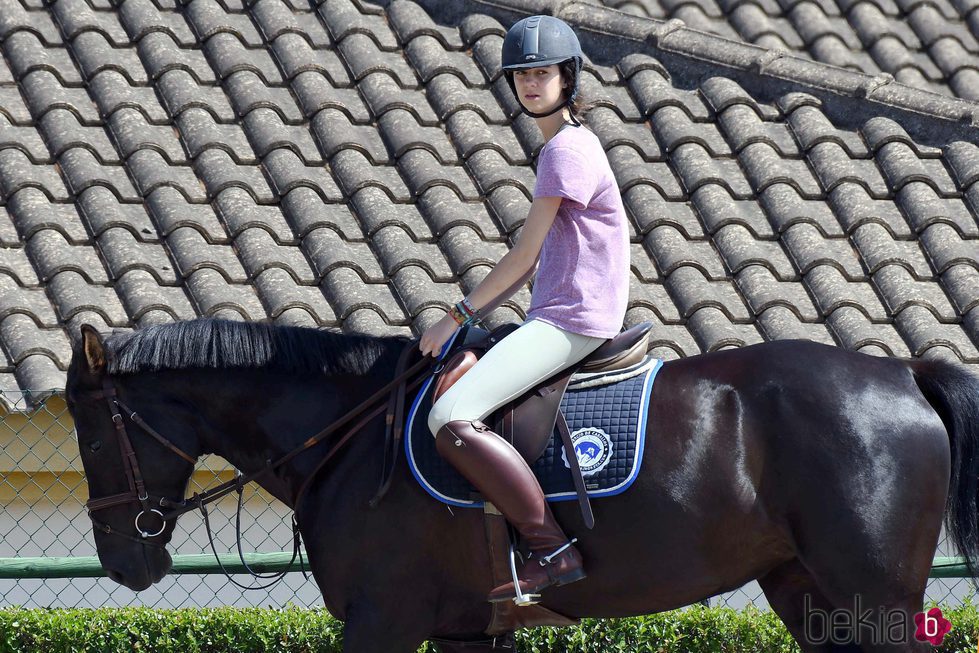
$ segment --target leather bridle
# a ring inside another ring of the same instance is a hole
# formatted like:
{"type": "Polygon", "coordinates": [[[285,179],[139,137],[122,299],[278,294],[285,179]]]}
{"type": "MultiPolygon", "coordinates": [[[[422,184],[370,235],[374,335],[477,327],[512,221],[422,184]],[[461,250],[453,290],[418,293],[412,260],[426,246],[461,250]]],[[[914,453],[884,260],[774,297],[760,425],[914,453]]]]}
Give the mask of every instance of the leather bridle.
{"type": "Polygon", "coordinates": [[[129,486],[129,491],[87,501],[85,507],[96,528],[104,533],[114,535],[143,545],[161,547],[159,543],[150,539],[161,535],[165,529],[167,521],[159,508],[168,509],[183,507],[184,501],[176,502],[166,497],[151,494],[147,491],[136,455],[121,410],[127,411],[131,421],[139,425],[168,449],[193,465],[197,460],[146,425],[136,412],[132,410],[121,400],[110,378],[105,376],[102,383],[102,390],[84,394],[87,398],[95,400],[106,400],[111,416],[122,458],[124,469],[129,486]],[[136,502],[143,508],[133,521],[138,538],[114,529],[94,516],[93,512],[136,502]],[[152,533],[141,527],[140,520],[145,514],[156,514],[162,522],[158,531],[152,533]]]}
{"type": "MultiPolygon", "coordinates": [[[[106,401],[111,415],[129,487],[128,491],[89,500],[86,505],[89,516],[97,530],[146,546],[165,548],[155,538],[163,533],[168,522],[191,510],[200,510],[204,516],[212,549],[217,557],[210,531],[206,506],[233,492],[239,493],[238,548],[241,554],[240,514],[242,489],[248,483],[268,473],[321,442],[357,418],[361,417],[331,448],[312,473],[306,478],[294,497],[293,510],[297,513],[301,501],[313,479],[353,436],[386,408],[385,456],[380,487],[369,505],[374,507],[390,486],[403,432],[403,414],[406,395],[429,377],[436,364],[434,360],[426,356],[406,370],[407,362],[412,352],[418,352],[418,340],[412,340],[406,344],[399,358],[394,379],[369,398],[291,451],[274,461],[270,459],[263,468],[248,474],[236,474],[235,478],[202,493],[195,493],[191,498],[178,501],[151,493],[147,490],[126,425],[127,420],[138,426],[170,451],[193,465],[196,459],[155,430],[121,400],[112,379],[107,374],[102,381],[102,389],[81,394],[81,398],[106,401]],[[135,536],[115,529],[93,516],[97,511],[137,502],[142,508],[134,520],[135,536]],[[145,515],[155,515],[162,522],[158,531],[152,533],[140,524],[145,515]],[[412,376],[421,371],[427,372],[409,383],[412,376]],[[388,402],[368,411],[387,396],[388,402]],[[386,463],[390,451],[392,460],[389,470],[386,463]]],[[[299,530],[294,516],[293,520],[294,540],[293,562],[299,549],[299,530]]]]}

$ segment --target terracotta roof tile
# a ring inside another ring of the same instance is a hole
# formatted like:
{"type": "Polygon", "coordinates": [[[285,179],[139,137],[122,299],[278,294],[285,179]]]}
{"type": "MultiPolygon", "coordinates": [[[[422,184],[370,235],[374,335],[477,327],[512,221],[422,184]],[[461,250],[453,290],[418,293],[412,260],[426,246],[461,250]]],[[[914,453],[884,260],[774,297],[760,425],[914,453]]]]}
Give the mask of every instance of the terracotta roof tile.
{"type": "Polygon", "coordinates": [[[238,163],[253,163],[257,161],[257,157],[250,145],[241,123],[218,123],[211,112],[201,108],[189,108],[180,113],[174,122],[179,128],[179,134],[191,158],[196,159],[204,152],[212,148],[220,149],[229,153],[238,163]]]}
{"type": "MultiPolygon", "coordinates": [[[[974,309],[979,305],[979,270],[973,262],[963,262],[965,263],[949,265],[942,274],[942,286],[955,304],[960,314],[964,315],[974,313],[974,309]]],[[[971,337],[975,338],[975,331],[971,337]]],[[[973,314],[973,318],[978,316],[973,314]]]]}
{"type": "Polygon", "coordinates": [[[887,312],[875,289],[870,284],[849,280],[839,268],[830,264],[818,264],[806,273],[805,280],[823,317],[829,317],[842,307],[854,308],[864,314],[866,319],[875,322],[885,322],[888,318],[887,312]]]}
{"type": "Polygon", "coordinates": [[[239,117],[246,117],[251,111],[262,108],[278,114],[283,122],[291,124],[298,124],[302,122],[304,117],[289,88],[284,86],[272,86],[260,77],[250,70],[242,70],[231,73],[224,81],[224,90],[232,99],[232,105],[239,117]]]}
{"type": "Polygon", "coordinates": [[[863,312],[854,307],[844,306],[828,314],[826,323],[832,330],[834,337],[847,349],[859,350],[869,345],[873,345],[880,348],[889,356],[898,356],[907,357],[911,355],[907,346],[892,324],[871,323],[863,312]]]}
{"type": "Polygon", "coordinates": [[[372,239],[379,230],[389,226],[396,226],[405,231],[414,240],[419,241],[424,240],[429,241],[433,240],[433,235],[425,219],[416,206],[394,202],[386,193],[375,187],[367,187],[357,192],[351,199],[351,207],[354,209],[368,239],[372,239]]]}
{"type": "Polygon", "coordinates": [[[503,242],[491,243],[486,243],[479,233],[466,225],[450,227],[439,240],[439,244],[453,272],[457,275],[461,276],[475,266],[493,266],[507,252],[507,248],[503,242]]]}
{"type": "Polygon", "coordinates": [[[886,307],[890,313],[896,315],[909,306],[921,306],[932,312],[937,320],[947,323],[954,322],[957,318],[955,309],[939,285],[918,280],[901,265],[891,264],[883,267],[873,274],[874,284],[884,299],[886,307]]]}
{"type": "Polygon", "coordinates": [[[798,275],[785,251],[778,241],[756,239],[748,229],[739,224],[730,224],[719,229],[713,235],[713,240],[723,259],[727,270],[733,275],[748,265],[762,265],[768,267],[780,280],[787,281],[797,279],[798,275]]]}
{"type": "Polygon", "coordinates": [[[338,268],[345,267],[354,270],[364,282],[376,284],[385,282],[385,276],[376,258],[372,253],[368,243],[344,241],[338,233],[331,228],[321,227],[312,230],[305,235],[302,244],[304,250],[321,280],[338,268]]]}
{"type": "Polygon", "coordinates": [[[830,192],[838,185],[847,182],[858,184],[864,187],[872,198],[884,199],[889,195],[889,189],[874,159],[858,159],[850,158],[844,149],[835,143],[826,141],[813,146],[808,153],[808,157],[825,191],[830,192]]]}
{"type": "MultiPolygon", "coordinates": [[[[229,235],[234,238],[246,230],[254,228],[263,229],[279,244],[294,244],[298,242],[298,237],[286,219],[283,206],[260,204],[245,190],[237,187],[229,187],[217,194],[214,204],[215,209],[220,218],[220,224],[214,219],[216,229],[220,230],[223,223],[229,235]]],[[[199,207],[211,210],[209,205],[195,205],[199,207]]],[[[213,242],[219,239],[212,235],[208,238],[213,242]]],[[[219,233],[224,234],[222,229],[219,233]]]]}
{"type": "Polygon", "coordinates": [[[766,340],[785,339],[803,339],[816,341],[829,345],[837,344],[826,324],[805,322],[800,320],[795,312],[783,306],[778,305],[765,309],[758,317],[757,323],[766,340]]]}
{"type": "Polygon", "coordinates": [[[129,318],[114,289],[106,285],[105,273],[85,275],[71,268],[59,272],[46,282],[46,287],[52,298],[62,324],[70,321],[77,315],[83,313],[97,313],[106,324],[113,327],[121,327],[129,325],[129,318]]]}
{"type": "Polygon", "coordinates": [[[7,207],[0,205],[0,248],[4,249],[16,247],[20,245],[20,240],[10,214],[7,207]]]}
{"type": "Polygon", "coordinates": [[[773,306],[782,306],[793,312],[797,320],[805,322],[821,322],[821,316],[808,292],[806,285],[795,280],[787,281],[781,280],[766,264],[751,264],[744,267],[735,274],[736,284],[755,316],[759,316],[773,306]]]}
{"type": "Polygon", "coordinates": [[[782,158],[772,146],[760,142],[747,145],[739,154],[738,158],[752,187],[758,192],[762,192],[769,186],[775,184],[785,184],[795,189],[803,199],[819,198],[823,194],[819,183],[805,160],[798,158],[782,158]]]}
{"type": "Polygon", "coordinates": [[[151,79],[156,81],[168,71],[181,70],[189,74],[196,84],[205,85],[217,84],[217,78],[200,48],[183,48],[169,32],[149,31],[138,41],[138,51],[143,64],[151,79]]]}
{"type": "Polygon", "coordinates": [[[186,286],[200,315],[236,320],[259,320],[267,314],[259,298],[255,286],[248,284],[232,282],[220,271],[212,267],[201,267],[192,272],[185,280],[186,286]]]}
{"type": "Polygon", "coordinates": [[[160,32],[165,34],[182,46],[195,46],[196,40],[193,31],[184,19],[182,15],[172,10],[162,10],[151,0],[128,0],[119,7],[119,17],[133,43],[140,41],[147,33],[160,32]]]}
{"type": "Polygon", "coordinates": [[[895,316],[895,325],[908,345],[909,352],[914,356],[921,356],[929,349],[935,347],[947,347],[953,351],[958,360],[971,363],[979,362],[979,352],[959,324],[941,324],[932,311],[923,306],[912,305],[905,308],[895,316]]]}
{"type": "Polygon", "coordinates": [[[105,230],[98,238],[98,248],[108,269],[111,281],[116,282],[128,271],[135,269],[147,271],[162,285],[177,285],[179,280],[167,252],[160,243],[148,243],[137,240],[130,230],[120,227],[105,230]]]}
{"type": "Polygon", "coordinates": [[[922,234],[920,242],[924,247],[937,273],[943,273],[950,265],[963,263],[972,265],[979,268],[979,239],[973,238],[964,238],[951,226],[944,224],[936,224],[928,227],[922,234]]]}
{"type": "Polygon", "coordinates": [[[696,268],[710,280],[720,280],[728,277],[721,258],[709,240],[688,240],[678,231],[670,226],[658,226],[645,236],[644,243],[656,264],[665,276],[669,276],[673,271],[682,266],[688,265],[696,268]]]}
{"type": "Polygon", "coordinates": [[[902,265],[918,279],[931,279],[933,275],[921,249],[916,241],[895,239],[884,227],[878,224],[868,223],[857,228],[852,235],[852,241],[866,268],[871,274],[875,272],[883,265],[894,263],[902,265]]]}
{"type": "Polygon", "coordinates": [[[305,313],[301,320],[302,326],[338,325],[339,321],[318,285],[309,285],[298,282],[292,274],[279,267],[271,267],[259,273],[255,279],[256,288],[269,316],[275,319],[284,314],[289,313],[292,324],[300,323],[300,318],[294,314],[298,311],[305,313]]]}
{"type": "Polygon", "coordinates": [[[787,123],[796,139],[798,139],[801,149],[808,153],[811,148],[823,142],[832,142],[844,149],[847,155],[852,158],[866,158],[870,156],[870,152],[860,133],[856,131],[849,131],[837,128],[819,107],[811,104],[799,104],[787,115],[787,123]]]}
{"type": "Polygon", "coordinates": [[[444,130],[437,126],[424,126],[420,124],[412,113],[403,109],[393,109],[382,114],[378,121],[378,128],[388,143],[393,159],[399,159],[409,150],[418,148],[427,150],[438,159],[441,164],[453,164],[457,159],[455,151],[444,130]]]}
{"type": "Polygon", "coordinates": [[[374,186],[382,189],[390,195],[394,201],[406,202],[411,199],[411,194],[395,167],[391,166],[378,165],[368,160],[361,152],[351,149],[343,149],[335,154],[331,160],[332,169],[338,180],[341,189],[346,196],[351,196],[359,190],[369,186],[374,186]]]}
{"type": "MultiPolygon", "coordinates": [[[[169,166],[162,155],[155,150],[147,149],[141,149],[132,154],[127,160],[127,168],[134,180],[139,190],[139,194],[145,197],[150,195],[157,189],[163,187],[171,187],[179,191],[188,201],[203,202],[207,200],[206,192],[202,184],[190,166],[169,166]]],[[[122,200],[128,199],[120,197],[116,190],[116,195],[122,200]]],[[[110,190],[114,190],[106,184],[110,190]]]]}
{"type": "MultiPolygon", "coordinates": [[[[67,241],[72,244],[90,244],[91,240],[75,204],[69,203],[52,203],[42,191],[36,188],[24,188],[16,193],[9,199],[7,210],[14,219],[20,241],[28,241],[42,229],[51,229],[57,231],[67,241]]],[[[18,235],[12,241],[17,242],[18,235]]]]}
{"type": "Polygon", "coordinates": [[[55,45],[63,43],[60,32],[51,13],[44,11],[32,10],[16,0],[1,0],[0,5],[0,40],[4,40],[19,32],[30,32],[36,35],[47,45],[55,45]]]}
{"type": "MultiPolygon", "coordinates": [[[[433,186],[426,190],[418,197],[417,204],[434,236],[441,237],[456,225],[464,225],[475,231],[483,242],[495,242],[503,239],[503,234],[498,223],[493,220],[487,204],[483,202],[465,202],[449,186],[433,186]]],[[[375,189],[367,189],[358,193],[356,197],[367,191],[382,192],[375,189]]],[[[410,229],[411,221],[405,218],[410,229]]]]}
{"type": "Polygon", "coordinates": [[[33,390],[25,395],[26,401],[18,406],[21,410],[27,410],[33,405],[41,404],[49,396],[54,393],[47,391],[57,391],[62,389],[65,372],[57,367],[57,363],[46,355],[42,354],[29,355],[17,364],[14,374],[17,385],[21,388],[29,388],[33,390]]]}
{"type": "Polygon", "coordinates": [[[691,194],[704,184],[713,183],[724,187],[735,199],[749,199],[754,192],[738,160],[731,158],[712,158],[707,150],[697,143],[685,143],[676,148],[672,155],[671,161],[675,167],[687,193],[691,194]]]}
{"type": "Polygon", "coordinates": [[[703,351],[713,351],[730,347],[739,347],[764,341],[763,337],[754,324],[737,324],[733,323],[727,313],[712,305],[706,305],[690,315],[686,325],[703,351]]]}
{"type": "MultiPolygon", "coordinates": [[[[307,165],[292,149],[276,148],[265,157],[263,164],[275,193],[280,197],[301,186],[313,188],[329,201],[340,201],[342,194],[328,167],[314,163],[307,165]]],[[[257,176],[262,171],[257,167],[248,167],[248,173],[257,176]]],[[[256,186],[247,183],[241,186],[252,192],[256,186]]],[[[255,195],[257,201],[261,202],[268,201],[264,196],[255,195]]]]}
{"type": "Polygon", "coordinates": [[[399,304],[387,282],[372,283],[366,282],[356,271],[349,267],[336,267],[324,276],[321,287],[340,319],[343,320],[355,310],[365,308],[374,311],[383,318],[386,323],[407,325],[410,321],[399,304]]]}
{"type": "Polygon", "coordinates": [[[184,16],[199,41],[205,41],[215,34],[228,33],[243,41],[247,46],[256,48],[263,46],[263,40],[255,26],[247,14],[229,13],[214,0],[193,0],[184,8],[184,16]]]}
{"type": "Polygon", "coordinates": [[[33,266],[27,257],[27,253],[23,247],[5,247],[0,258],[0,279],[11,278],[17,285],[35,288],[39,287],[41,283],[33,266]]]}
{"type": "Polygon", "coordinates": [[[283,213],[297,236],[303,237],[313,229],[323,227],[331,229],[348,241],[364,240],[364,233],[345,204],[330,201],[315,189],[305,186],[298,186],[282,196],[281,200],[283,213]]]}
{"type": "MultiPolygon", "coordinates": [[[[234,160],[230,154],[223,149],[209,148],[197,156],[194,165],[194,170],[206,189],[209,200],[226,188],[234,186],[246,189],[259,203],[270,203],[276,200],[275,193],[258,165],[240,164],[234,160]]],[[[287,150],[279,149],[276,154],[281,157],[292,154],[287,150]]]]}
{"type": "Polygon", "coordinates": [[[179,320],[192,319],[197,315],[184,287],[162,283],[157,275],[143,269],[133,269],[121,275],[116,282],[116,287],[127,313],[137,322],[141,322],[150,312],[165,312],[171,320],[179,320]]]}
{"type": "Polygon", "coordinates": [[[22,288],[12,277],[0,273],[0,321],[12,314],[19,313],[29,317],[42,327],[55,328],[59,325],[58,318],[54,309],[42,288],[22,288]]]}
{"type": "Polygon", "coordinates": [[[47,329],[38,327],[30,317],[19,312],[4,318],[0,324],[0,336],[4,349],[12,362],[16,365],[28,357],[34,355],[43,355],[52,360],[60,369],[65,370],[70,359],[71,349],[66,333],[60,328],[47,329]]]}
{"type": "Polygon", "coordinates": [[[975,100],[979,95],[975,82],[979,75],[975,59],[979,29],[973,13],[971,22],[967,11],[957,11],[947,2],[896,4],[890,1],[845,0],[840,2],[802,0],[785,2],[756,1],[751,3],[724,2],[722,12],[711,2],[696,4],[674,0],[655,2],[651,0],[604,0],[604,4],[638,15],[664,20],[683,20],[689,27],[725,37],[748,41],[765,48],[780,48],[795,57],[802,57],[872,75],[882,72],[890,73],[899,81],[925,90],[975,100]]]}
{"type": "Polygon", "coordinates": [[[13,124],[5,117],[0,114],[0,149],[13,148],[23,151],[33,163],[50,162],[50,155],[40,133],[31,125],[18,126],[13,124]]]}
{"type": "MultiPolygon", "coordinates": [[[[323,44],[309,43],[306,32],[298,33],[289,31],[280,33],[272,43],[272,50],[279,65],[282,69],[285,79],[291,81],[299,74],[305,72],[315,72],[325,76],[333,86],[348,87],[353,83],[349,74],[335,50],[323,44]]],[[[268,3],[276,0],[262,0],[268,3]]]]}

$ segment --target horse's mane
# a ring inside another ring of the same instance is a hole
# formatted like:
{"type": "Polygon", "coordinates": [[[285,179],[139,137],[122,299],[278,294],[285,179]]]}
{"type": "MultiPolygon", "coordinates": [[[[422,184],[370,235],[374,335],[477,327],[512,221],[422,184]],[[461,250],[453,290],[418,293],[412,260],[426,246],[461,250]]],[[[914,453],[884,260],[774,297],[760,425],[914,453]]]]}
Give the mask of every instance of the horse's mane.
{"type": "Polygon", "coordinates": [[[289,373],[316,375],[352,374],[363,375],[379,362],[396,357],[408,340],[404,337],[375,337],[367,335],[346,334],[317,329],[260,323],[204,318],[152,326],[131,332],[115,332],[105,338],[109,373],[120,374],[176,369],[225,369],[260,368],[289,373]]]}

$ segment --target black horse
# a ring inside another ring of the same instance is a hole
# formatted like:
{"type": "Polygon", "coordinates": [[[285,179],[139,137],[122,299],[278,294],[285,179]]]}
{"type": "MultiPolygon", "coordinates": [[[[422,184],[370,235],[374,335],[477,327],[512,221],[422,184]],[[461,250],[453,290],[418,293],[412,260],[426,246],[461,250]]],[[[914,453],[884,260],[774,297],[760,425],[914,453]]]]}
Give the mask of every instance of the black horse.
{"type": "MultiPolygon", "coordinates": [[[[931,645],[915,640],[913,615],[919,612],[942,521],[974,572],[979,548],[977,481],[979,470],[979,381],[961,366],[936,360],[904,360],[873,357],[805,341],[779,341],[666,362],[658,375],[649,407],[647,444],[638,479],[627,493],[594,501],[595,530],[585,529],[574,501],[554,504],[556,517],[579,542],[589,576],[583,581],[543,592],[543,605],[569,616],[615,617],[653,613],[687,605],[758,579],[770,603],[804,651],[926,651],[931,645]],[[845,643],[811,631],[816,611],[852,610],[873,611],[845,643]]],[[[84,327],[68,372],[67,397],[94,506],[95,538],[101,563],[111,578],[134,590],[144,589],[167,574],[171,561],[165,549],[175,523],[149,524],[145,503],[163,497],[163,509],[183,498],[196,457],[213,451],[248,474],[290,451],[390,381],[406,337],[376,338],[270,325],[197,320],[104,337],[84,327]],[[126,455],[138,461],[145,500],[137,500],[126,455]],[[112,414],[109,394],[142,418],[112,414]],[[117,441],[128,431],[133,451],[117,441]]],[[[485,598],[491,582],[480,510],[448,509],[421,490],[401,458],[387,496],[374,509],[368,506],[383,472],[384,419],[372,419],[312,480],[297,515],[313,573],[331,613],[344,621],[344,652],[409,653],[429,637],[480,638],[491,613],[485,598]]],[[[266,490],[289,506],[332,443],[330,437],[258,479],[266,490]]]]}

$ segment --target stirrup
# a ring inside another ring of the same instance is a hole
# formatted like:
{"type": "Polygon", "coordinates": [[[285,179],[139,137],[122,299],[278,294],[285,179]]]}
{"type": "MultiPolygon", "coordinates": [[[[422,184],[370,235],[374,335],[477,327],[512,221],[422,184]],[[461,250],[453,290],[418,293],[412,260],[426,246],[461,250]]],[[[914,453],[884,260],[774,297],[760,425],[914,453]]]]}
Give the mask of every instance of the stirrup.
{"type": "Polygon", "coordinates": [[[509,548],[509,558],[511,574],[516,594],[512,600],[518,606],[524,606],[537,604],[540,599],[540,594],[526,594],[522,591],[517,573],[516,564],[515,547],[511,541],[509,548]]]}

